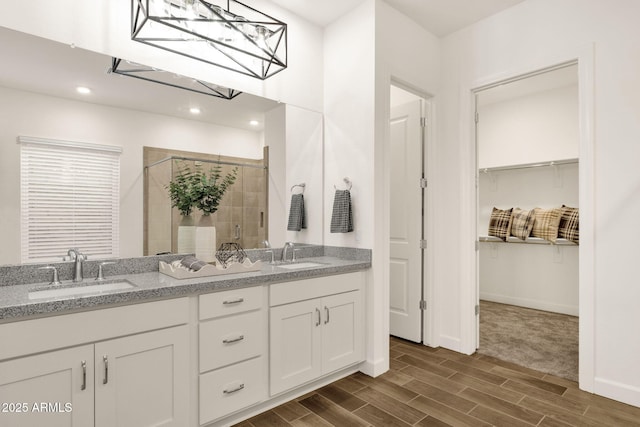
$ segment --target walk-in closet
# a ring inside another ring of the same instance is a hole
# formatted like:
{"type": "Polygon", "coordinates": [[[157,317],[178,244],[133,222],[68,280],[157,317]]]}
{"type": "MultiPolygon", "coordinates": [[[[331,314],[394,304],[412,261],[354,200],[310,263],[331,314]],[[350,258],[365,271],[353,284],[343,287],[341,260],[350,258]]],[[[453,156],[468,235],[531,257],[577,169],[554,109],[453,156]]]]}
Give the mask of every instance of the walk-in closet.
{"type": "Polygon", "coordinates": [[[578,379],[578,291],[579,211],[578,206],[579,172],[579,142],[577,65],[568,65],[479,91],[476,100],[477,116],[478,190],[478,271],[480,306],[480,329],[479,352],[534,369],[574,380],[578,379]]]}

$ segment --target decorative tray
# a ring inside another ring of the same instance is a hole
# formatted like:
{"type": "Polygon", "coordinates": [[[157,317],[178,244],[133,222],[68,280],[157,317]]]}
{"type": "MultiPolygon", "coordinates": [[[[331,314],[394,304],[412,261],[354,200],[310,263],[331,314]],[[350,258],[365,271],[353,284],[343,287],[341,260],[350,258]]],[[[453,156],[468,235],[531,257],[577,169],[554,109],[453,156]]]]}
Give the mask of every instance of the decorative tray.
{"type": "Polygon", "coordinates": [[[180,261],[174,261],[173,263],[169,264],[159,260],[159,269],[160,273],[165,274],[178,279],[196,278],[237,273],[241,273],[261,270],[261,261],[259,260],[253,263],[247,258],[241,263],[233,263],[225,267],[220,264],[208,264],[197,271],[193,271],[180,264],[180,261]]]}

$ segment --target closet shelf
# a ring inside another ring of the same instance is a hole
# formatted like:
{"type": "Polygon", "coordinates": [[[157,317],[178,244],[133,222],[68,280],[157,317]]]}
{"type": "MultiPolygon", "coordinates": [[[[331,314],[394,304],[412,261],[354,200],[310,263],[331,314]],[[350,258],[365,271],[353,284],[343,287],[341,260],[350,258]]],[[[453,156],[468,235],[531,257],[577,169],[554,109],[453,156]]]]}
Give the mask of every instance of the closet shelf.
{"type": "Polygon", "coordinates": [[[569,159],[564,159],[551,161],[511,165],[490,167],[486,168],[479,168],[479,172],[486,173],[500,171],[534,168],[556,166],[570,164],[575,164],[579,163],[579,158],[571,158],[569,159]]]}
{"type": "Polygon", "coordinates": [[[554,244],[550,242],[541,238],[535,237],[530,237],[525,241],[522,240],[513,236],[508,237],[506,242],[501,239],[497,237],[491,236],[479,236],[479,242],[504,243],[534,244],[543,245],[551,245],[553,244],[559,246],[579,246],[570,240],[558,238],[554,244]]]}

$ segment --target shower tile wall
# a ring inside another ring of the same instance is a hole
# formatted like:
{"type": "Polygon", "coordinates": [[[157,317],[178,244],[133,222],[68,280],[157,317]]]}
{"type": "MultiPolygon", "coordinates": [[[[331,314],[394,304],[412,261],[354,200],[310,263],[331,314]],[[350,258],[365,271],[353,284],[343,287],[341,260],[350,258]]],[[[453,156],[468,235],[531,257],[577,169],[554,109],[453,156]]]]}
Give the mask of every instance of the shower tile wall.
{"type": "MultiPolygon", "coordinates": [[[[218,209],[212,216],[216,229],[216,246],[229,242],[239,243],[242,248],[256,248],[261,246],[261,242],[267,238],[267,207],[266,170],[262,168],[246,167],[238,167],[237,179],[229,188],[220,202],[218,209]]],[[[176,209],[171,209],[166,187],[173,168],[174,175],[176,169],[171,160],[153,167],[147,178],[148,186],[148,212],[145,212],[147,236],[145,243],[145,254],[150,255],[166,251],[177,252],[177,228],[182,218],[176,209]]],[[[163,155],[148,162],[146,150],[159,151],[145,146],[145,164],[173,155],[178,156],[207,158],[211,156],[169,152],[169,150],[161,150],[163,155]]],[[[217,160],[262,166],[262,160],[243,159],[220,156],[214,156],[217,160]]],[[[222,177],[233,170],[234,166],[222,165],[221,172],[222,177]]],[[[194,210],[193,217],[196,225],[201,217],[201,212],[194,210]]],[[[189,164],[193,168],[193,161],[189,164]]]]}

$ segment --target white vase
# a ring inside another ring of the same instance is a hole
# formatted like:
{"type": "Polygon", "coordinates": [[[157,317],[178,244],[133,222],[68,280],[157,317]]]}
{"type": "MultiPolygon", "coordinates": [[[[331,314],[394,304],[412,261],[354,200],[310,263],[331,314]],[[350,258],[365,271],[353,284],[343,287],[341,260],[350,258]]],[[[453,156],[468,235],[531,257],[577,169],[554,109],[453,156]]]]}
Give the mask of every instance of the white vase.
{"type": "Polygon", "coordinates": [[[195,250],[196,256],[199,260],[206,262],[212,262],[215,260],[216,246],[216,229],[213,223],[213,221],[210,215],[204,215],[200,219],[196,228],[195,250]]]}
{"type": "Polygon", "coordinates": [[[194,220],[191,215],[182,216],[178,227],[177,248],[177,252],[180,254],[191,254],[195,253],[196,247],[196,228],[194,220]]]}

